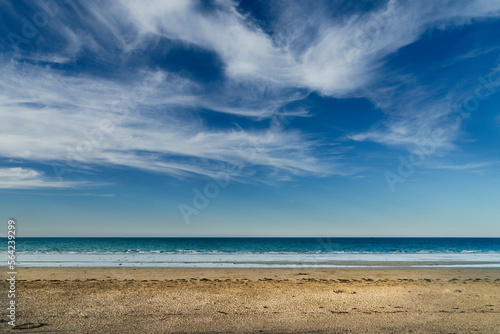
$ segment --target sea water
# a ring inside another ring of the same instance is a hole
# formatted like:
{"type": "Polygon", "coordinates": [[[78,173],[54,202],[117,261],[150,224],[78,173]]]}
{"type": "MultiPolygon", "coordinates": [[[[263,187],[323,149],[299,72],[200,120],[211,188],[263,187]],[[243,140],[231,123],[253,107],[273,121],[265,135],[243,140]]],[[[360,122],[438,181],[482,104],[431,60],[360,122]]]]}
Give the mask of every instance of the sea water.
{"type": "Polygon", "coordinates": [[[410,266],[429,267],[489,267],[500,268],[500,238],[17,238],[16,249],[18,265],[26,267],[48,267],[59,266],[78,267],[82,266],[95,267],[121,266],[138,267],[313,267],[367,267],[371,266],[392,267],[410,266]]]}

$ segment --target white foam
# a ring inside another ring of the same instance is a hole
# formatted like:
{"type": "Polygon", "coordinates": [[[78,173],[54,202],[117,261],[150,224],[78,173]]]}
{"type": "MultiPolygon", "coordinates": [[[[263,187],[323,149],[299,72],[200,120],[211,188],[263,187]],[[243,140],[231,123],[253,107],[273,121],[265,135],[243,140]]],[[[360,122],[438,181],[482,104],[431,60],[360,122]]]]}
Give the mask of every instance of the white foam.
{"type": "Polygon", "coordinates": [[[300,266],[319,267],[335,267],[356,266],[356,262],[361,263],[363,267],[370,266],[369,263],[398,262],[397,266],[421,266],[418,262],[432,263],[424,266],[439,266],[443,267],[456,266],[463,266],[500,267],[500,254],[496,253],[418,253],[408,254],[400,253],[394,254],[348,253],[325,254],[269,253],[258,254],[250,253],[237,254],[223,253],[219,254],[207,253],[190,253],[186,254],[158,253],[147,252],[143,253],[76,253],[72,252],[62,253],[43,253],[19,252],[17,256],[18,266],[25,266],[43,267],[58,266],[72,267],[85,266],[97,266],[101,267],[110,266],[173,267],[292,267],[300,266]]]}

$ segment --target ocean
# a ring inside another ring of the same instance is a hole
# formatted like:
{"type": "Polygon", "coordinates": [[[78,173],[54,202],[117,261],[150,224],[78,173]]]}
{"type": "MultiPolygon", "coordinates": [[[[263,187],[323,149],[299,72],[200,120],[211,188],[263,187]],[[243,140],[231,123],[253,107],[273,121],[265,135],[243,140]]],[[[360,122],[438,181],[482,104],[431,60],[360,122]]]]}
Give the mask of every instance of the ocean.
{"type": "Polygon", "coordinates": [[[117,266],[138,267],[205,267],[209,268],[294,267],[372,267],[489,267],[500,268],[500,238],[16,238],[16,258],[20,267],[53,267],[57,266],[76,267],[113,267],[117,266]]]}

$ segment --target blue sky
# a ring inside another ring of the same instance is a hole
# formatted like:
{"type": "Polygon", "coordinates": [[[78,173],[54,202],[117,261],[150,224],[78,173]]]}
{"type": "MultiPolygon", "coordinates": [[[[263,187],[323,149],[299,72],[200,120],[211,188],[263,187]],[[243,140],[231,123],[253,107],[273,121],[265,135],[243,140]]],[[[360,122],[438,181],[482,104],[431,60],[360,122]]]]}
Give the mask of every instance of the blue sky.
{"type": "Polygon", "coordinates": [[[15,216],[21,236],[495,236],[500,237],[500,107],[500,1],[203,1],[2,1],[0,26],[0,207],[4,221],[15,216]]]}

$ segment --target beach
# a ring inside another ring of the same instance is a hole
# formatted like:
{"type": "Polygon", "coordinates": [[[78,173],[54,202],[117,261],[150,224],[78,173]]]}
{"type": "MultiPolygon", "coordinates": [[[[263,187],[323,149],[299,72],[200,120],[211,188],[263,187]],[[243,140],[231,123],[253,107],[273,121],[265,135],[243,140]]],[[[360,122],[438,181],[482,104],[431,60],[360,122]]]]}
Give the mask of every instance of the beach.
{"type": "Polygon", "coordinates": [[[500,0],[415,1],[383,0],[151,0],[1,0],[0,87],[0,255],[0,333],[123,334],[178,333],[351,334],[377,333],[500,334],[500,0]]]}
{"type": "MultiPolygon", "coordinates": [[[[47,268],[18,268],[16,287],[16,330],[2,320],[0,327],[2,332],[31,333],[500,333],[500,270],[496,268],[418,268],[414,267],[376,268],[163,268],[73,268],[69,267],[47,268]]],[[[6,305],[6,294],[1,293],[2,305],[6,305]]],[[[7,291],[7,283],[2,280],[2,291],[7,291]]],[[[6,319],[7,311],[2,307],[2,319],[6,319]]]]}

